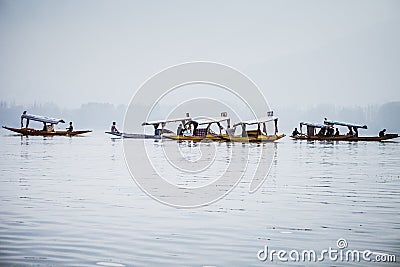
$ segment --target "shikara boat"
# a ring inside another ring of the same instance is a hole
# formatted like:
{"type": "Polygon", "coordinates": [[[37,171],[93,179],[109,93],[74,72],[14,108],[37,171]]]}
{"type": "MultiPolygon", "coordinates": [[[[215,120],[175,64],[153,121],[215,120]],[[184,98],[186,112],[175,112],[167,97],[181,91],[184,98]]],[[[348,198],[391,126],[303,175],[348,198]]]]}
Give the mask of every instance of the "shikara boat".
{"type": "Polygon", "coordinates": [[[27,119],[27,125],[29,120],[41,122],[44,124],[44,129],[40,130],[26,127],[16,128],[8,127],[3,125],[3,128],[26,136],[73,136],[91,132],[91,130],[84,130],[68,131],[64,130],[62,131],[58,130],[54,130],[54,125],[57,125],[59,123],[65,123],[64,120],[42,116],[35,115],[29,114],[23,114],[20,119],[27,119]]]}
{"type": "Polygon", "coordinates": [[[359,129],[367,129],[367,125],[361,125],[350,123],[331,121],[325,119],[323,124],[312,123],[304,122],[300,122],[300,134],[290,136],[294,139],[301,140],[308,140],[331,141],[381,141],[391,139],[398,137],[398,134],[385,134],[382,136],[359,136],[358,133],[359,129]],[[336,134],[334,128],[336,126],[342,126],[347,127],[349,131],[345,135],[340,135],[338,130],[336,127],[336,134]],[[307,132],[305,135],[302,130],[305,125],[307,128],[307,132]],[[319,129],[318,133],[315,131],[319,129]]]}
{"type": "Polygon", "coordinates": [[[331,141],[336,141],[345,140],[349,138],[351,136],[345,135],[334,135],[326,136],[325,134],[321,134],[326,131],[329,127],[328,125],[315,123],[304,122],[300,122],[300,134],[296,135],[291,135],[290,137],[294,139],[301,140],[310,140],[331,141]],[[305,135],[303,132],[303,126],[307,126],[307,132],[305,135]],[[319,130],[319,132],[318,133],[315,131],[319,130]]]}
{"type": "Polygon", "coordinates": [[[278,118],[273,116],[273,112],[269,112],[269,116],[267,117],[244,121],[234,124],[232,128],[227,130],[228,134],[225,141],[244,142],[273,142],[282,138],[285,137],[285,134],[278,134],[278,118]],[[274,135],[267,135],[267,128],[265,124],[269,122],[274,122],[274,135]],[[241,126],[242,130],[242,135],[234,135],[237,126],[241,126]],[[253,125],[257,125],[257,130],[247,130],[247,126],[251,126],[253,125]]]}
{"type": "Polygon", "coordinates": [[[79,130],[70,132],[66,131],[49,131],[39,130],[31,128],[15,128],[4,126],[2,126],[2,128],[21,134],[27,136],[73,136],[88,133],[93,131],[89,130],[79,130]]]}
{"type": "Polygon", "coordinates": [[[142,126],[153,126],[154,130],[154,134],[152,135],[148,134],[126,133],[115,132],[107,131],[104,133],[112,135],[116,137],[126,138],[139,139],[161,139],[162,137],[166,137],[166,135],[170,135],[175,133],[174,132],[165,128],[165,126],[169,123],[178,122],[182,122],[180,123],[184,124],[191,119],[187,113],[187,117],[170,119],[165,120],[153,121],[147,121],[142,123],[142,126]]]}
{"type": "Polygon", "coordinates": [[[324,122],[324,124],[328,126],[328,127],[341,126],[347,127],[349,131],[347,135],[348,136],[350,137],[344,140],[349,141],[382,141],[392,139],[399,137],[399,135],[397,134],[386,134],[384,133],[377,136],[359,136],[358,134],[358,130],[361,129],[367,129],[367,125],[357,125],[357,124],[341,122],[328,120],[325,117],[324,122]]]}
{"type": "Polygon", "coordinates": [[[228,138],[228,134],[223,134],[222,131],[228,129],[230,126],[230,118],[228,117],[226,112],[222,112],[220,117],[214,118],[202,118],[194,120],[190,120],[183,125],[184,127],[181,133],[176,135],[165,135],[166,138],[174,140],[178,140],[183,141],[183,140],[192,141],[201,141],[205,140],[218,141],[226,140],[228,138]],[[210,127],[214,124],[218,125],[219,130],[219,134],[212,131],[210,127]],[[227,126],[223,128],[222,124],[226,122],[227,126]]]}

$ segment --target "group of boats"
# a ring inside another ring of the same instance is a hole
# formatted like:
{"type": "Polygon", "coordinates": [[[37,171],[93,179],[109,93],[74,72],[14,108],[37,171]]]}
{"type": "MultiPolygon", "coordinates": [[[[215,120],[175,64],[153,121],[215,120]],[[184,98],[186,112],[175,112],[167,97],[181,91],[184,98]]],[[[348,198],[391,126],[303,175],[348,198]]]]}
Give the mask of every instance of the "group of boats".
{"type": "Polygon", "coordinates": [[[162,139],[160,138],[182,141],[201,141],[205,140],[214,141],[252,142],[270,142],[278,140],[284,137],[286,134],[278,134],[278,118],[273,116],[273,112],[269,112],[267,117],[244,121],[231,125],[231,119],[228,117],[226,112],[222,112],[220,117],[212,118],[203,118],[195,119],[191,117],[187,112],[186,117],[155,121],[147,121],[142,123],[142,126],[153,126],[154,130],[154,135],[122,133],[116,130],[107,132],[105,133],[124,138],[149,139],[162,139]],[[167,124],[171,123],[179,123],[176,133],[166,128],[167,124]],[[267,132],[267,123],[274,123],[274,134],[268,134],[267,132]],[[211,129],[213,125],[217,126],[217,133],[211,129]],[[240,127],[242,131],[236,135],[236,129],[240,127]],[[247,129],[248,126],[252,127],[257,129],[247,129]]]}
{"type": "MultiPolygon", "coordinates": [[[[278,133],[278,118],[274,116],[272,111],[269,111],[266,117],[242,121],[231,125],[231,121],[226,112],[221,113],[220,117],[212,118],[191,118],[188,112],[185,117],[154,121],[147,121],[142,123],[142,126],[152,126],[154,130],[154,134],[149,134],[129,133],[119,132],[114,124],[111,130],[105,133],[118,138],[149,139],[168,139],[182,141],[200,141],[207,140],[212,141],[245,142],[274,142],[286,136],[278,133]],[[179,124],[177,131],[175,132],[166,128],[167,124],[179,124]],[[267,123],[273,124],[273,133],[268,134],[267,129],[267,123]],[[241,129],[236,133],[237,128],[241,129]],[[212,129],[218,129],[216,132],[212,129]]],[[[384,130],[380,132],[378,136],[358,136],[358,129],[367,129],[367,126],[328,120],[325,118],[322,124],[305,122],[300,122],[300,133],[296,127],[290,137],[296,140],[345,141],[380,141],[397,138],[399,134],[386,134],[384,130]],[[347,127],[348,131],[346,134],[340,134],[338,127],[347,127]],[[306,127],[306,132],[303,134],[303,127],[306,127]]],[[[27,114],[25,112],[21,117],[21,128],[15,128],[4,126],[2,127],[6,129],[27,136],[31,135],[42,136],[73,136],[91,132],[91,130],[74,130],[70,121],[70,127],[64,131],[54,130],[54,125],[65,122],[61,119],[47,117],[27,114]],[[43,129],[38,129],[28,128],[29,120],[42,122],[44,126],[43,129]],[[27,121],[26,126],[23,128],[23,118],[27,121]]]]}

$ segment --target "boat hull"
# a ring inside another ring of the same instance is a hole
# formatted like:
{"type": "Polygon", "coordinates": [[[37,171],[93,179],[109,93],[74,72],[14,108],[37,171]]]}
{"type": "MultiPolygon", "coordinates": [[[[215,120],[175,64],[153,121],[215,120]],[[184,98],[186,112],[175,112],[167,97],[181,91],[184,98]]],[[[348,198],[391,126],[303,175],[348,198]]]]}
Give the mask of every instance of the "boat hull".
{"type": "Polygon", "coordinates": [[[330,137],[322,136],[313,136],[300,135],[296,136],[292,136],[290,137],[296,140],[301,140],[318,141],[336,141],[347,140],[351,137],[349,136],[344,136],[346,135],[340,136],[334,136],[330,137]]]}
{"type": "Polygon", "coordinates": [[[351,137],[348,139],[346,140],[349,141],[382,141],[392,139],[399,137],[399,135],[397,134],[386,134],[386,135],[381,137],[377,136],[371,136],[351,137]]]}
{"type": "Polygon", "coordinates": [[[216,135],[208,134],[205,136],[197,136],[171,135],[166,135],[162,137],[166,138],[180,141],[192,141],[197,142],[205,140],[218,141],[222,141],[229,136],[225,135],[216,135]]]}
{"type": "Polygon", "coordinates": [[[386,134],[386,135],[382,137],[376,136],[362,136],[356,137],[344,135],[342,136],[325,137],[315,136],[307,136],[303,135],[297,136],[291,136],[292,139],[299,140],[320,141],[353,141],[351,142],[358,141],[382,141],[391,139],[399,137],[399,135],[397,134],[386,134]]]}
{"type": "Polygon", "coordinates": [[[27,136],[73,136],[88,133],[93,131],[90,130],[81,130],[69,132],[67,131],[48,131],[38,130],[30,128],[13,128],[5,126],[3,126],[3,128],[8,130],[14,132],[27,136]]]}
{"type": "Polygon", "coordinates": [[[121,133],[111,132],[104,132],[107,134],[113,135],[113,136],[125,138],[138,139],[161,139],[161,136],[159,135],[155,135],[137,134],[121,133]]]}
{"type": "Polygon", "coordinates": [[[262,135],[255,137],[245,137],[233,136],[227,137],[227,141],[238,142],[246,143],[247,142],[252,142],[256,143],[261,142],[273,142],[285,137],[285,134],[281,134],[283,135],[262,135]]]}

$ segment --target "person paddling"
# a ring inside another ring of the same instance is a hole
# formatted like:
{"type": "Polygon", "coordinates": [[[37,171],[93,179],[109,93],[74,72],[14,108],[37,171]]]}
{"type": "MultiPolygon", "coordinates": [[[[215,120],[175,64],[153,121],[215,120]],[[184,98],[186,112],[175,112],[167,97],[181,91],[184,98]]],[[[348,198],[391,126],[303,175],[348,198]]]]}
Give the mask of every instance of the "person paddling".
{"type": "Polygon", "coordinates": [[[114,133],[118,133],[119,134],[120,133],[116,127],[116,123],[115,120],[112,124],[111,128],[111,132],[114,133]]]}
{"type": "Polygon", "coordinates": [[[73,130],[72,120],[69,124],[69,127],[65,129],[67,129],[67,132],[72,132],[73,130]]]}
{"type": "Polygon", "coordinates": [[[297,128],[295,128],[292,133],[292,136],[296,136],[301,134],[300,133],[297,128]]]}

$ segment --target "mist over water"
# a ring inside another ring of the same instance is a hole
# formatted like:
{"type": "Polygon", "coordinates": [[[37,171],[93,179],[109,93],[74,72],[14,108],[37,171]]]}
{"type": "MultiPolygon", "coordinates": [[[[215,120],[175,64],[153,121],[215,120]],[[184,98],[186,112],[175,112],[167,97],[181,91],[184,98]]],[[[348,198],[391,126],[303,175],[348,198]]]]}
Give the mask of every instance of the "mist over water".
{"type": "MultiPolygon", "coordinates": [[[[400,133],[400,117],[396,114],[400,114],[400,102],[390,102],[380,105],[357,106],[345,107],[325,104],[321,104],[304,108],[300,106],[288,106],[270,105],[275,115],[279,117],[279,130],[289,135],[294,127],[298,127],[300,121],[322,123],[325,117],[331,120],[341,121],[360,124],[368,126],[368,130],[362,130],[361,135],[376,135],[381,129],[386,128],[388,132],[400,133]]],[[[55,104],[46,104],[25,106],[1,102],[0,107],[0,124],[18,128],[20,124],[20,116],[25,109],[29,113],[61,118],[67,121],[73,121],[78,128],[85,129],[92,129],[101,131],[109,130],[112,121],[116,121],[118,126],[122,127],[127,105],[115,105],[108,103],[92,103],[84,104],[79,108],[61,108],[55,104]]],[[[188,111],[191,116],[201,116],[218,117],[222,111],[227,111],[233,122],[238,122],[237,116],[234,112],[229,112],[231,108],[242,111],[241,117],[247,112],[246,108],[242,107],[232,98],[227,98],[227,102],[220,103],[216,102],[212,105],[208,105],[206,110],[203,106],[189,103],[185,105],[179,105],[178,109],[174,106],[168,104],[169,100],[159,103],[152,111],[150,120],[157,120],[164,119],[166,115],[173,111],[170,117],[184,117],[188,111]]],[[[139,121],[145,121],[149,114],[136,114],[139,121]]],[[[144,130],[139,123],[136,127],[136,132],[141,132],[144,130]]],[[[32,121],[32,126],[42,127],[40,123],[36,124],[32,121]]],[[[62,124],[58,126],[64,128],[62,124]]],[[[345,131],[347,129],[343,128],[341,130],[345,131]]],[[[171,99],[176,96],[170,96],[171,99]]]]}

